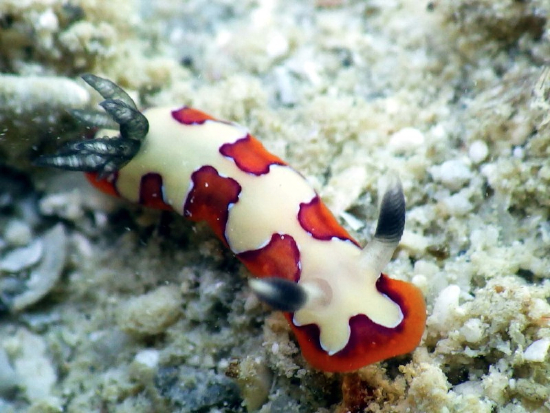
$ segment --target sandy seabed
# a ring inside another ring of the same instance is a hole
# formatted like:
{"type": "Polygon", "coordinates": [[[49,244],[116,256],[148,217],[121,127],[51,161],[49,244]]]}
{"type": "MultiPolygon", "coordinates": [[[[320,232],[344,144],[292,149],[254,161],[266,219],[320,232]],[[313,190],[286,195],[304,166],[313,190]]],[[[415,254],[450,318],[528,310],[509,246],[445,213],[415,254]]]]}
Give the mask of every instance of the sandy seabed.
{"type": "Polygon", "coordinates": [[[550,221],[550,148],[549,1],[477,0],[405,1],[288,0],[203,1],[0,0],[0,412],[240,412],[550,412],[550,221]],[[87,71],[108,78],[125,88],[143,106],[186,104],[247,126],[268,148],[305,175],[345,227],[365,244],[373,235],[381,179],[391,170],[399,172],[407,199],[407,222],[402,244],[386,271],[393,277],[413,282],[424,292],[428,307],[428,324],[422,343],[412,354],[368,366],[352,374],[327,374],[310,369],[303,359],[283,317],[259,303],[246,285],[247,272],[203,225],[194,225],[172,214],[144,210],[93,191],[81,174],[40,170],[31,166],[29,160],[83,134],[66,109],[94,107],[100,99],[78,77],[87,71]]]}

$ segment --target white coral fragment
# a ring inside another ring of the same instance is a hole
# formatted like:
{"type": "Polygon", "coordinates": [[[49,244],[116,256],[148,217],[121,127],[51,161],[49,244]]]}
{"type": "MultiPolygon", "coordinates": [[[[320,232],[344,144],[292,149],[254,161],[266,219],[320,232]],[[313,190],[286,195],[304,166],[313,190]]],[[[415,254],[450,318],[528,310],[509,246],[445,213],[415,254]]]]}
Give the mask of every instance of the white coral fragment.
{"type": "Polygon", "coordinates": [[[544,338],[535,341],[530,345],[526,349],[523,354],[524,360],[531,362],[543,362],[546,358],[548,351],[550,347],[550,338],[544,338]]]}

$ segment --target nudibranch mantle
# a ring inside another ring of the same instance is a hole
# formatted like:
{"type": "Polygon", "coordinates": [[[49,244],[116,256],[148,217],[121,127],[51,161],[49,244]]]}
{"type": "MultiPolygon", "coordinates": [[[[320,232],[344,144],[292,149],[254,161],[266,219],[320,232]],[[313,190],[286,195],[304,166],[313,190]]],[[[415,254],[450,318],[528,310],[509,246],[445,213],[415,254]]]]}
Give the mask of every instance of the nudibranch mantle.
{"type": "MultiPolygon", "coordinates": [[[[149,132],[142,148],[135,158],[118,172],[116,188],[120,196],[138,204],[140,199],[140,187],[136,184],[142,177],[152,173],[161,175],[163,184],[162,200],[176,211],[183,211],[185,203],[193,186],[183,186],[181,182],[192,182],[192,174],[205,165],[213,165],[220,176],[234,180],[241,186],[237,202],[230,205],[224,236],[229,248],[236,254],[260,249],[268,244],[274,233],[292,237],[299,251],[300,274],[298,284],[304,284],[324,281],[331,287],[331,300],[327,305],[301,309],[294,314],[293,321],[296,326],[315,324],[320,328],[320,346],[331,355],[343,349],[349,340],[349,318],[362,313],[374,322],[385,327],[393,328],[400,323],[403,317],[399,306],[386,296],[377,291],[375,287],[379,274],[368,274],[366,267],[361,269],[360,248],[348,239],[317,240],[299,223],[298,216],[302,204],[310,204],[317,195],[308,182],[298,173],[287,165],[271,164],[267,173],[259,175],[252,174],[238,166],[234,159],[220,156],[219,149],[224,145],[230,145],[250,135],[246,129],[236,124],[207,119],[202,123],[186,124],[173,121],[189,108],[174,109],[166,107],[149,109],[142,112],[149,122],[149,132]]],[[[103,136],[117,136],[118,131],[102,130],[97,134],[103,136]]]]}
{"type": "MultiPolygon", "coordinates": [[[[247,267],[255,276],[288,280],[288,285],[296,285],[306,298],[291,311],[280,306],[296,335],[306,358],[313,366],[328,371],[349,371],[386,358],[412,351],[420,341],[425,322],[425,306],[421,293],[409,283],[392,279],[381,273],[399,241],[404,223],[404,202],[400,185],[387,196],[386,206],[382,205],[381,215],[375,239],[364,249],[341,227],[306,180],[283,161],[270,153],[242,126],[217,119],[190,107],[152,108],[139,113],[126,93],[109,81],[87,74],[84,78],[107,99],[102,105],[121,126],[120,130],[101,129],[96,135],[100,138],[69,145],[58,154],[39,158],[37,164],[87,172],[91,183],[106,192],[146,206],[173,210],[192,220],[206,220],[220,239],[247,267]],[[110,140],[122,142],[125,149],[111,148],[110,140]],[[391,211],[397,203],[402,212],[391,211]]],[[[252,288],[257,292],[273,287],[267,282],[252,288]]],[[[84,121],[95,118],[90,115],[76,113],[84,121]]]]}

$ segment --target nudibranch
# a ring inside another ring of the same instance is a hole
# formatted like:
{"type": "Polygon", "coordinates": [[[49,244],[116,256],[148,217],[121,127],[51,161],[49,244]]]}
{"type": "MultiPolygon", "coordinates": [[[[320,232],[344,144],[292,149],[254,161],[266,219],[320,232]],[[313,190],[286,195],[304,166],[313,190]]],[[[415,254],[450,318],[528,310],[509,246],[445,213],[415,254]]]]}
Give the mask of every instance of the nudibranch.
{"type": "Polygon", "coordinates": [[[380,203],[380,211],[375,236],[363,249],[337,221],[304,177],[279,158],[270,153],[242,126],[216,118],[187,106],[150,108],[141,112],[127,93],[111,81],[87,73],[82,78],[106,99],[100,104],[106,112],[72,111],[75,117],[88,125],[100,128],[95,138],[66,144],[55,154],[38,157],[35,164],[85,172],[90,182],[104,192],[145,206],[174,211],[194,221],[206,221],[223,244],[227,246],[255,277],[249,283],[259,298],[284,314],[294,332],[306,360],[315,368],[331,372],[352,371],[372,363],[412,351],[418,344],[425,328],[426,310],[422,293],[412,284],[390,278],[381,272],[392,256],[402,236],[405,220],[405,202],[400,180],[392,178],[380,203]]]}

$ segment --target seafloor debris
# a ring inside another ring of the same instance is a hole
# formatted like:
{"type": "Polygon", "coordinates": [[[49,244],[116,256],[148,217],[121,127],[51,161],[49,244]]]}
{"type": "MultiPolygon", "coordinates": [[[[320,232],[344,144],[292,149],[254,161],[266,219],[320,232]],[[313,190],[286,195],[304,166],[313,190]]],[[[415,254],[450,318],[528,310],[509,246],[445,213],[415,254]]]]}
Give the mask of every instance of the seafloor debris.
{"type": "Polygon", "coordinates": [[[62,224],[58,224],[39,238],[26,246],[15,249],[6,253],[0,260],[0,302],[3,309],[13,312],[18,312],[39,301],[52,289],[58,280],[64,267],[66,259],[67,238],[62,224]]]}
{"type": "Polygon", "coordinates": [[[0,120],[5,116],[10,116],[26,114],[31,114],[36,115],[36,113],[51,112],[69,107],[82,107],[89,101],[89,94],[81,85],[70,79],[62,77],[42,76],[28,76],[0,75],[0,120]]]}
{"type": "Polygon", "coordinates": [[[236,384],[228,378],[199,368],[197,369],[184,366],[178,367],[167,367],[159,369],[155,381],[155,386],[162,397],[168,400],[170,404],[182,411],[187,411],[194,412],[205,411],[217,407],[223,409],[220,411],[233,411],[240,403],[239,391],[236,384]]]}

